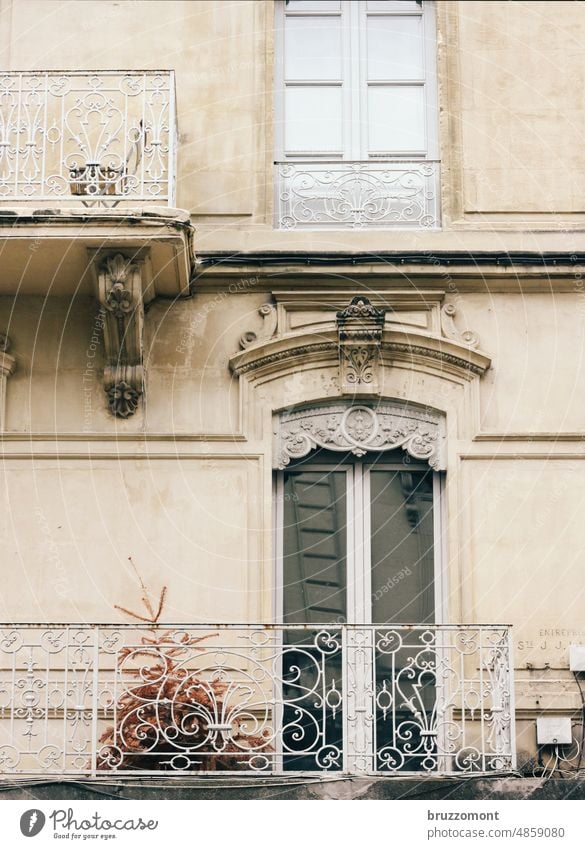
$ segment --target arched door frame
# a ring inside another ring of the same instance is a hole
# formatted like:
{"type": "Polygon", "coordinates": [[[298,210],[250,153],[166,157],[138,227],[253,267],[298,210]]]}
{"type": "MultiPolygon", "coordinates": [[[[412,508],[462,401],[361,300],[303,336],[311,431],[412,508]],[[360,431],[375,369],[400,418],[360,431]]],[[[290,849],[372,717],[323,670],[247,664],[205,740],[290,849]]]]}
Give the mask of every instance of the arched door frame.
{"type": "MultiPolygon", "coordinates": [[[[444,417],[439,413],[411,405],[385,401],[373,403],[336,402],[302,407],[278,413],[274,418],[274,499],[275,509],[274,538],[273,607],[277,624],[283,621],[283,581],[284,471],[291,461],[301,461],[317,448],[356,456],[354,463],[334,466],[347,474],[347,619],[353,624],[371,624],[372,605],[370,532],[371,522],[369,487],[372,453],[377,455],[402,449],[411,461],[407,467],[412,470],[433,469],[434,620],[438,624],[447,622],[446,517],[446,500],[444,496],[445,442],[444,417]]],[[[377,470],[404,470],[404,464],[384,463],[382,458],[376,465],[377,470]]],[[[326,470],[327,466],[311,464],[311,470],[326,470]]]]}

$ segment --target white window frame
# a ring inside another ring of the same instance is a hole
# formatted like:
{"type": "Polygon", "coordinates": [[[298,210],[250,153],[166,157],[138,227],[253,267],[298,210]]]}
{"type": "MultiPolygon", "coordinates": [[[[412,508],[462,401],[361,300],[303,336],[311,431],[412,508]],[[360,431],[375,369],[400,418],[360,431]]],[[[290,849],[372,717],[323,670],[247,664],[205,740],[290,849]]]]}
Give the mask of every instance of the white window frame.
{"type": "MultiPolygon", "coordinates": [[[[366,458],[347,464],[308,463],[306,469],[313,471],[344,471],[347,476],[346,504],[347,514],[346,557],[347,579],[347,592],[346,607],[348,624],[355,625],[377,624],[372,622],[371,585],[370,505],[369,472],[373,467],[377,471],[405,471],[404,463],[373,463],[366,458]]],[[[433,471],[433,532],[435,624],[444,624],[447,620],[447,606],[446,546],[445,485],[444,474],[433,471]]],[[[284,600],[284,568],[283,564],[284,524],[284,479],[287,469],[275,472],[274,488],[275,519],[274,526],[274,590],[273,601],[276,624],[283,624],[284,600]]],[[[407,471],[429,471],[429,466],[423,463],[410,462],[407,471]]],[[[301,471],[304,463],[300,462],[294,468],[301,471]]]]}
{"type": "Polygon", "coordinates": [[[388,11],[368,10],[366,0],[340,0],[340,11],[302,11],[286,10],[285,0],[276,0],[275,77],[276,92],[275,105],[275,161],[350,161],[354,162],[408,160],[435,160],[439,159],[435,4],[430,0],[426,0],[419,10],[416,3],[410,3],[408,8],[400,8],[399,3],[392,4],[388,11]],[[339,80],[285,80],[284,30],[285,16],[312,17],[341,17],[342,4],[346,4],[343,13],[349,15],[350,26],[342,29],[343,41],[344,77],[339,80]],[[368,151],[367,136],[368,127],[367,114],[368,88],[380,85],[421,85],[425,91],[425,148],[388,151],[368,151]],[[310,150],[285,152],[285,87],[330,86],[341,87],[343,91],[342,108],[343,149],[335,152],[310,150]],[[367,80],[367,18],[382,16],[417,16],[422,18],[424,53],[424,74],[422,78],[412,79],[367,80]]]}

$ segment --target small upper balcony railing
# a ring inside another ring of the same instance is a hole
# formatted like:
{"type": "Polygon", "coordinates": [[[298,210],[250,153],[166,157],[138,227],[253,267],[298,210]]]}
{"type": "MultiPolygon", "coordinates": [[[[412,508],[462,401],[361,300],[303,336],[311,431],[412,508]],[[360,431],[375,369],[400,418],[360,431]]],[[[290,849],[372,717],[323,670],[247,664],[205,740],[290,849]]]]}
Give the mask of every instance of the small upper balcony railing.
{"type": "Polygon", "coordinates": [[[512,770],[515,766],[513,688],[510,664],[510,632],[506,626],[457,626],[417,625],[337,626],[270,626],[0,625],[0,775],[15,777],[29,775],[84,776],[221,773],[267,775],[301,773],[375,775],[493,774],[512,770]]]}
{"type": "Polygon", "coordinates": [[[174,206],[176,145],[175,74],[170,71],[34,71],[0,73],[0,203],[52,202],[57,206],[115,207],[120,203],[152,202],[164,206],[174,206]]]}
{"type": "Polygon", "coordinates": [[[287,230],[312,229],[342,229],[359,230],[380,228],[401,229],[438,229],[441,223],[440,212],[440,162],[435,160],[411,160],[327,161],[323,160],[305,161],[300,160],[275,163],[275,227],[287,230]]]}

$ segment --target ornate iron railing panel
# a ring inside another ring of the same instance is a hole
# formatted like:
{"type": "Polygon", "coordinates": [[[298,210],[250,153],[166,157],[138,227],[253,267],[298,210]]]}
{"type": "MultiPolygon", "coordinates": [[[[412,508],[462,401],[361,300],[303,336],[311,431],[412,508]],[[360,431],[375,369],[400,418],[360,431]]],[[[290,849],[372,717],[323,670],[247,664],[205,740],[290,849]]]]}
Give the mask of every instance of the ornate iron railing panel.
{"type": "Polygon", "coordinates": [[[374,770],[386,773],[480,772],[484,773],[509,770],[513,762],[513,720],[509,638],[504,629],[486,627],[436,628],[406,628],[397,627],[376,629],[374,639],[375,676],[374,770]]]}
{"type": "Polygon", "coordinates": [[[212,626],[0,625],[0,775],[88,775],[228,773],[271,774],[306,773],[393,774],[492,773],[514,768],[513,712],[508,629],[502,626],[212,626]]]}
{"type": "Polygon", "coordinates": [[[323,161],[301,162],[282,162],[276,164],[275,196],[276,226],[282,229],[314,229],[415,228],[433,229],[440,227],[440,163],[436,161],[401,161],[385,162],[373,160],[366,162],[327,162],[323,161]]]}
{"type": "Polygon", "coordinates": [[[121,201],[152,201],[172,206],[174,201],[176,126],[174,73],[170,71],[39,71],[35,72],[7,72],[0,74],[0,200],[33,201],[57,201],[63,204],[114,206],[121,201]]]}

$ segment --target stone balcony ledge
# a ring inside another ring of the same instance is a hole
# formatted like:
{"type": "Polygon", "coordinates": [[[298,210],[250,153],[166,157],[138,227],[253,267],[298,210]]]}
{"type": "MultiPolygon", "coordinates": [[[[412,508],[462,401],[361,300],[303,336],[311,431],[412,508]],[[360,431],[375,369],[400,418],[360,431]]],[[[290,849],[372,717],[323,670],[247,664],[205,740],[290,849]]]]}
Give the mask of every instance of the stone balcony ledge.
{"type": "Polygon", "coordinates": [[[20,207],[0,208],[0,294],[68,296],[93,293],[91,266],[96,254],[119,252],[134,260],[147,259],[144,280],[150,298],[160,295],[181,297],[188,294],[194,260],[193,249],[193,230],[187,210],[166,207],[141,205],[111,209],[101,207],[87,208],[20,207]]]}
{"type": "Polygon", "coordinates": [[[116,221],[152,219],[161,222],[171,222],[181,225],[190,226],[190,213],[186,210],[162,206],[136,206],[111,209],[102,207],[94,208],[78,207],[43,207],[33,208],[29,206],[17,207],[12,204],[11,208],[4,208],[0,205],[0,226],[6,222],[26,223],[33,222],[49,222],[54,220],[61,224],[71,221],[102,221],[111,223],[116,221]]]}

